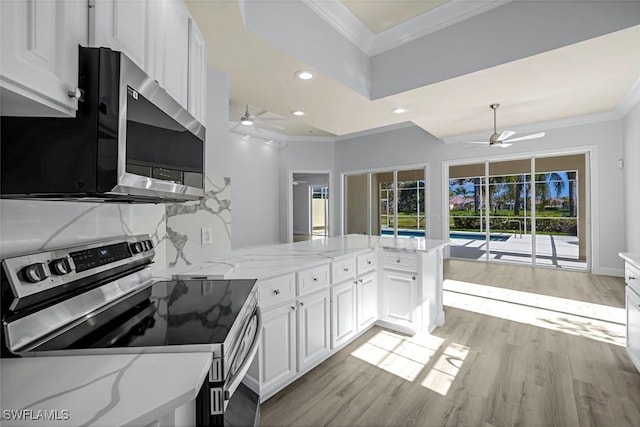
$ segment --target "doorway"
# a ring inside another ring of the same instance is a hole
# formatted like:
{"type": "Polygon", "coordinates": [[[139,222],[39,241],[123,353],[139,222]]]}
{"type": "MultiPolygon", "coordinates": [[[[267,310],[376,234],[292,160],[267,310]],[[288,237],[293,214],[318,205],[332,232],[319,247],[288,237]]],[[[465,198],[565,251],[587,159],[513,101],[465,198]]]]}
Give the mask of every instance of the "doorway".
{"type": "Polygon", "coordinates": [[[293,172],[291,184],[292,198],[292,228],[290,241],[294,242],[303,241],[327,237],[329,236],[329,184],[330,178],[329,173],[325,173],[293,172]]]}
{"type": "Polygon", "coordinates": [[[477,163],[450,165],[448,169],[448,195],[449,199],[448,222],[448,235],[450,243],[450,254],[452,258],[512,263],[568,269],[589,270],[588,251],[589,237],[586,225],[589,214],[587,200],[588,152],[579,154],[534,156],[515,159],[488,161],[477,163]]]}

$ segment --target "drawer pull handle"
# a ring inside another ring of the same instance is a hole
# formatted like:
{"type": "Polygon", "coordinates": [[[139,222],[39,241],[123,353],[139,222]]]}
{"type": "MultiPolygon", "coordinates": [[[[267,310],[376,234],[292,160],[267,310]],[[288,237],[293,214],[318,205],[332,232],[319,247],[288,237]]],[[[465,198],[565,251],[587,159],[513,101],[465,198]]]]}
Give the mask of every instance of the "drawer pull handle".
{"type": "Polygon", "coordinates": [[[636,280],[636,277],[632,276],[630,276],[629,275],[628,280],[636,280]]]}
{"type": "Polygon", "coordinates": [[[412,280],[414,280],[415,282],[416,278],[415,276],[414,276],[412,276],[412,280]]]}
{"type": "Polygon", "coordinates": [[[275,289],[274,291],[273,289],[273,293],[276,295],[280,294],[280,290],[279,289],[275,289]]]}
{"type": "Polygon", "coordinates": [[[313,281],[316,282],[318,281],[318,278],[317,277],[313,277],[313,281]]]}
{"type": "Polygon", "coordinates": [[[347,267],[345,267],[344,270],[345,272],[349,272],[350,269],[347,267]]]}

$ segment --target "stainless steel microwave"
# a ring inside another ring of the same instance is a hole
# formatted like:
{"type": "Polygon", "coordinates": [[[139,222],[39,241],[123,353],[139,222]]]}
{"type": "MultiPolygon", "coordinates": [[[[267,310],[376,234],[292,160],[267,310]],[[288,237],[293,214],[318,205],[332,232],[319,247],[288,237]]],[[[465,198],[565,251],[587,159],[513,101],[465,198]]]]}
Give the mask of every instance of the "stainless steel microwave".
{"type": "Polygon", "coordinates": [[[125,55],[107,48],[91,48],[79,47],[79,107],[75,118],[30,117],[1,117],[1,197],[6,198],[27,198],[88,200],[93,201],[156,202],[195,200],[204,197],[205,128],[155,81],[147,75],[125,55]]]}

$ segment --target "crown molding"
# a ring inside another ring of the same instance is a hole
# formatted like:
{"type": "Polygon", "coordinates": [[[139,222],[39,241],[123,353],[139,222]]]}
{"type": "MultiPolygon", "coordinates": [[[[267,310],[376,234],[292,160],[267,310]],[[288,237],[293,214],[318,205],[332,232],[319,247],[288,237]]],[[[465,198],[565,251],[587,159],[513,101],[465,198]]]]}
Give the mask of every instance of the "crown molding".
{"type": "MultiPolygon", "coordinates": [[[[594,123],[621,119],[621,115],[614,111],[605,112],[576,116],[568,118],[534,123],[515,126],[509,126],[510,129],[519,133],[530,132],[535,132],[594,123]]],[[[441,138],[445,144],[458,143],[485,138],[493,132],[492,128],[484,131],[441,138]]]]}
{"type": "Polygon", "coordinates": [[[373,56],[422,37],[510,2],[511,0],[487,0],[481,1],[451,0],[405,22],[390,28],[378,34],[373,34],[342,2],[334,0],[302,0],[308,7],[343,36],[369,56],[373,56]]]}
{"type": "Polygon", "coordinates": [[[640,102],[640,77],[635,83],[629,90],[621,100],[616,107],[614,111],[621,116],[625,116],[634,106],[640,102]]]}
{"type": "Polygon", "coordinates": [[[442,29],[478,15],[485,12],[508,3],[513,0],[491,0],[483,1],[451,0],[403,23],[390,28],[374,36],[373,43],[367,54],[373,56],[401,45],[415,40],[442,29]]]}
{"type": "Polygon", "coordinates": [[[368,55],[374,39],[374,35],[342,2],[333,0],[302,0],[305,5],[348,40],[359,48],[368,55]]]}

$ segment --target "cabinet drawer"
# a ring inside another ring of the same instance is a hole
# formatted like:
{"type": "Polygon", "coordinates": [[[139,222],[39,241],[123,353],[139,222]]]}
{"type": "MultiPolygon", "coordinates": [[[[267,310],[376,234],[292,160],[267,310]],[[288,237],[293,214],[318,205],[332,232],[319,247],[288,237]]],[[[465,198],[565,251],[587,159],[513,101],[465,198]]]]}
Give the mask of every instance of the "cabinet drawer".
{"type": "Polygon", "coordinates": [[[625,282],[638,293],[640,294],[640,270],[632,265],[627,261],[625,264],[625,282]]]}
{"type": "Polygon", "coordinates": [[[297,272],[297,291],[299,296],[309,293],[313,291],[329,285],[330,281],[330,264],[320,266],[297,272]]]}
{"type": "Polygon", "coordinates": [[[418,270],[418,254],[416,253],[393,252],[385,251],[383,255],[383,269],[393,269],[406,271],[417,272],[418,270]]]}
{"type": "Polygon", "coordinates": [[[332,263],[332,273],[331,282],[334,284],[342,282],[354,278],[356,273],[356,262],[354,257],[347,257],[332,263]]]}
{"type": "Polygon", "coordinates": [[[295,297],[295,272],[287,275],[265,280],[258,281],[258,300],[260,305],[264,307],[279,303],[295,297]]]}
{"type": "Polygon", "coordinates": [[[369,271],[375,270],[376,266],[376,255],[373,251],[368,253],[358,255],[356,259],[357,269],[357,274],[362,274],[369,271]]]}

